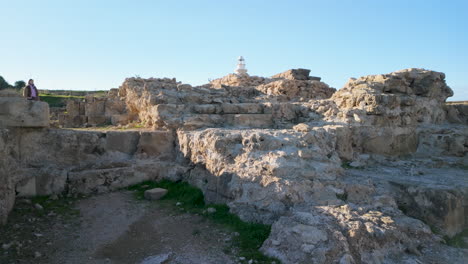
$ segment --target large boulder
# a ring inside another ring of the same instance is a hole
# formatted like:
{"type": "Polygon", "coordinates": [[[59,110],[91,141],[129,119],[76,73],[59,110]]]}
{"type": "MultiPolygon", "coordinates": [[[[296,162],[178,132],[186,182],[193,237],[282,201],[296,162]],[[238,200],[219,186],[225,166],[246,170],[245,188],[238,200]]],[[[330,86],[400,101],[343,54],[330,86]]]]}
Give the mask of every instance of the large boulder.
{"type": "MultiPolygon", "coordinates": [[[[293,80],[310,80],[309,78],[310,70],[308,69],[303,69],[299,68],[301,69],[291,69],[286,71],[282,73],[277,74],[272,76],[271,78],[277,78],[293,80]]],[[[320,77],[311,77],[315,80],[316,80],[320,81],[320,77]]]]}

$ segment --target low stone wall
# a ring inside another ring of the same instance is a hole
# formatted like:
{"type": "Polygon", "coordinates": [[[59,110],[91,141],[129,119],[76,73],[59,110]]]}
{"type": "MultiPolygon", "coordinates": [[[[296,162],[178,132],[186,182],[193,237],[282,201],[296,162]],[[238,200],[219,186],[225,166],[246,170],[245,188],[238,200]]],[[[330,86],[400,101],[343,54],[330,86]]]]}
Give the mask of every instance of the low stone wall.
{"type": "Polygon", "coordinates": [[[147,180],[154,180],[162,178],[179,179],[187,169],[182,162],[178,162],[175,149],[175,138],[173,132],[167,131],[111,131],[107,132],[66,130],[41,128],[0,128],[0,176],[0,221],[4,222],[12,206],[15,196],[26,197],[64,193],[71,195],[97,193],[114,190],[147,180]]]}
{"type": "Polygon", "coordinates": [[[86,96],[84,100],[68,100],[66,108],[66,113],[59,114],[58,121],[59,126],[66,128],[86,127],[108,125],[124,125],[130,122],[133,119],[128,115],[125,102],[118,97],[116,89],[110,89],[108,97],[100,97],[86,96]]]}

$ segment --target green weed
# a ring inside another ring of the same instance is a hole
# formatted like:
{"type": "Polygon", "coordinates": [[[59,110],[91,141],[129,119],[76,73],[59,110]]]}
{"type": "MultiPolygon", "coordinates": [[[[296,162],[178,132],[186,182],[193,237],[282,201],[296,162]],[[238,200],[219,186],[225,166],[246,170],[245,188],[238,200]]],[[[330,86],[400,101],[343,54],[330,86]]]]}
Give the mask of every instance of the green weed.
{"type": "Polygon", "coordinates": [[[468,244],[465,240],[464,238],[468,237],[468,227],[466,230],[465,228],[462,232],[455,236],[451,238],[447,237],[448,236],[444,237],[444,239],[449,246],[460,248],[464,248],[468,249],[468,244]]]}
{"type": "Polygon", "coordinates": [[[257,263],[270,263],[273,261],[280,262],[276,259],[268,257],[262,254],[259,249],[269,235],[271,230],[271,226],[258,223],[250,223],[243,221],[236,215],[229,212],[229,207],[224,204],[216,204],[206,205],[204,201],[204,197],[201,190],[184,182],[173,182],[166,180],[159,181],[161,182],[148,181],[126,188],[135,192],[135,197],[140,200],[144,199],[144,191],[153,188],[163,188],[168,190],[168,193],[162,198],[160,202],[168,202],[173,205],[177,202],[180,203],[178,207],[182,208],[187,212],[199,214],[233,232],[239,233],[233,239],[233,245],[239,249],[239,255],[243,257],[247,260],[251,259],[257,261],[257,263]],[[207,213],[206,209],[210,207],[217,209],[214,213],[207,213]]]}
{"type": "Polygon", "coordinates": [[[337,192],[336,197],[341,200],[346,202],[348,197],[348,194],[347,193],[339,194],[337,192]]]}

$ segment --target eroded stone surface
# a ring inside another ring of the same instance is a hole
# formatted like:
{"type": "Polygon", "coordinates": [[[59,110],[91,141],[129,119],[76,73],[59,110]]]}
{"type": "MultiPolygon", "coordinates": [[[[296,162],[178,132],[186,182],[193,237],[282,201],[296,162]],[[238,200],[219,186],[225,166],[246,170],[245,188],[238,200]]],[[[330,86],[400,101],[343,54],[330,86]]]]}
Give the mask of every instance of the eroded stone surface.
{"type": "Polygon", "coordinates": [[[49,127],[49,107],[47,103],[42,102],[38,101],[26,100],[25,98],[17,97],[0,97],[0,127],[49,127]]]}

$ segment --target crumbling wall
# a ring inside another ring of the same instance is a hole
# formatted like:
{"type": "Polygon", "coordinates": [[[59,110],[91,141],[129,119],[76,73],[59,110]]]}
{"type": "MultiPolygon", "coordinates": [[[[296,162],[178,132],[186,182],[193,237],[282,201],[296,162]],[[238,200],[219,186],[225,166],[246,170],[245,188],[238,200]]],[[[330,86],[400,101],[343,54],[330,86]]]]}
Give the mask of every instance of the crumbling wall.
{"type": "Polygon", "coordinates": [[[446,111],[447,121],[454,124],[468,125],[468,101],[463,101],[461,102],[449,102],[445,104],[444,109],[446,111]]]}
{"type": "Polygon", "coordinates": [[[0,223],[4,223],[13,205],[16,196],[29,196],[59,194],[65,192],[69,194],[101,192],[113,190],[143,181],[162,177],[171,178],[177,178],[186,169],[176,161],[175,140],[172,131],[83,131],[52,129],[48,128],[49,120],[47,103],[36,101],[28,101],[22,98],[6,97],[0,97],[0,162],[0,223]]]}
{"type": "Polygon", "coordinates": [[[166,78],[161,79],[153,78],[148,79],[136,78],[127,78],[119,89],[119,95],[124,98],[130,113],[138,116],[140,121],[150,127],[157,129],[175,129],[180,128],[190,130],[206,127],[230,127],[273,128],[290,127],[300,119],[304,121],[309,118],[307,113],[301,110],[301,106],[293,103],[317,99],[329,98],[335,90],[324,83],[319,81],[319,77],[309,77],[307,70],[302,70],[300,76],[308,76],[298,78],[294,77],[297,70],[292,70],[294,74],[289,71],[273,78],[243,75],[241,76],[233,74],[213,81],[207,85],[195,87],[166,78]]]}
{"type": "Polygon", "coordinates": [[[70,128],[85,127],[109,125],[124,125],[132,121],[132,117],[127,113],[126,104],[118,95],[117,89],[111,89],[106,97],[95,97],[91,95],[86,96],[84,100],[67,100],[66,113],[58,114],[58,125],[61,127],[70,128]]]}

